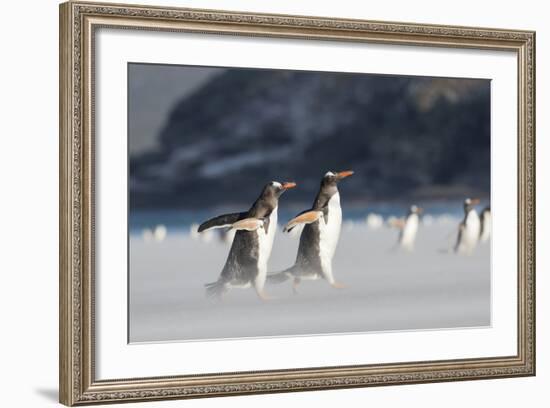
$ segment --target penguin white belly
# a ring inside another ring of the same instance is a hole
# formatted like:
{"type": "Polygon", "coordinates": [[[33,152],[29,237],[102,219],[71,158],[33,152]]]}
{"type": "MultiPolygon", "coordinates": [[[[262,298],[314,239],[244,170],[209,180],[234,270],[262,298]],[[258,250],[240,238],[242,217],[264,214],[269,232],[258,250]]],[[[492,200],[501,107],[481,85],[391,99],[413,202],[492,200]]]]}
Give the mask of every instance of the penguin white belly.
{"type": "Polygon", "coordinates": [[[481,242],[486,242],[490,237],[492,225],[491,213],[487,211],[484,215],[483,220],[483,225],[482,232],[480,238],[481,242]]]}
{"type": "Polygon", "coordinates": [[[480,221],[478,216],[474,209],[468,213],[466,218],[464,228],[462,232],[461,239],[459,246],[459,252],[466,253],[471,253],[474,249],[478,241],[480,232],[480,221]]]}
{"type": "Polygon", "coordinates": [[[409,251],[413,251],[414,247],[415,238],[417,233],[419,223],[419,219],[418,215],[413,213],[407,217],[402,233],[400,243],[401,247],[409,251]]]}
{"type": "Polygon", "coordinates": [[[321,263],[322,274],[329,283],[334,283],[334,279],[332,273],[332,260],[338,243],[342,221],[342,212],[340,204],[340,198],[339,193],[335,193],[330,199],[328,203],[328,222],[323,218],[318,221],[320,234],[319,241],[319,256],[321,263]]]}
{"type": "Polygon", "coordinates": [[[267,233],[264,228],[261,228],[256,231],[258,238],[258,274],[254,283],[257,290],[262,290],[265,283],[267,271],[267,263],[271,254],[272,248],[277,227],[278,216],[277,213],[277,207],[271,213],[269,219],[269,225],[267,233]]]}

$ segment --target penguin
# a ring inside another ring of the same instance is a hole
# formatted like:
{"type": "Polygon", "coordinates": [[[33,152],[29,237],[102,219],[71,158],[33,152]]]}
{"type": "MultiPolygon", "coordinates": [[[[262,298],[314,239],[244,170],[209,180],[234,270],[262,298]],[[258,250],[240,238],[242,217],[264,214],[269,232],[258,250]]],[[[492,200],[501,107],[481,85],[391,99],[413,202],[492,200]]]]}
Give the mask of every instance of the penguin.
{"type": "Polygon", "coordinates": [[[491,235],[492,223],[492,219],[490,206],[486,206],[481,213],[480,220],[481,224],[480,239],[481,242],[485,242],[488,241],[491,235]]]}
{"type": "Polygon", "coordinates": [[[267,263],[270,256],[277,226],[277,214],[278,200],[283,193],[297,185],[293,182],[280,183],[273,181],[265,185],[260,195],[247,212],[221,215],[206,221],[199,226],[198,230],[199,234],[214,228],[230,228],[236,231],[226,262],[217,281],[206,284],[207,296],[220,298],[232,288],[245,288],[254,287],[259,298],[265,301],[269,298],[264,291],[264,287],[267,271],[267,263]]]}
{"type": "Polygon", "coordinates": [[[303,224],[303,229],[300,236],[298,251],[294,265],[286,270],[268,275],[268,282],[273,283],[280,283],[293,278],[293,290],[296,294],[297,286],[302,280],[315,280],[320,278],[324,279],[332,286],[336,288],[345,287],[334,279],[332,268],[332,261],[339,238],[342,222],[342,211],[340,203],[340,196],[337,186],[340,181],[353,174],[353,171],[333,172],[329,171],[322,178],[319,191],[314,201],[312,208],[299,214],[288,222],[282,232],[289,232],[303,224]]]}
{"type": "Polygon", "coordinates": [[[464,219],[459,225],[459,229],[456,243],[454,249],[454,253],[465,254],[471,254],[475,248],[478,242],[480,234],[480,219],[474,207],[475,205],[479,204],[479,200],[467,198],[464,202],[464,219]]]}
{"type": "Polygon", "coordinates": [[[401,226],[400,227],[400,231],[398,239],[398,246],[402,249],[411,253],[414,249],[414,245],[417,232],[420,220],[420,215],[423,211],[423,209],[412,204],[401,226]]]}

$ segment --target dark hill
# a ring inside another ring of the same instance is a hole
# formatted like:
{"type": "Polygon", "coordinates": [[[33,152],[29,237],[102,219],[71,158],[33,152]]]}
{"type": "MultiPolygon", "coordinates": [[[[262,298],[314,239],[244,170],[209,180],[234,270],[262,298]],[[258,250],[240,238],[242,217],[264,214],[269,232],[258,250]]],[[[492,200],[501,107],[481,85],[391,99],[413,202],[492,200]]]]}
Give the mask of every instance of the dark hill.
{"type": "Polygon", "coordinates": [[[356,172],[346,185],[346,200],[361,201],[368,199],[453,198],[469,194],[488,194],[490,179],[490,82],[486,80],[439,79],[332,73],[229,69],[175,106],[162,133],[160,150],[131,159],[130,195],[132,208],[171,207],[198,207],[235,203],[250,203],[259,192],[261,184],[272,179],[297,181],[301,187],[284,199],[290,201],[311,201],[322,175],[328,170],[352,169],[356,172]]]}

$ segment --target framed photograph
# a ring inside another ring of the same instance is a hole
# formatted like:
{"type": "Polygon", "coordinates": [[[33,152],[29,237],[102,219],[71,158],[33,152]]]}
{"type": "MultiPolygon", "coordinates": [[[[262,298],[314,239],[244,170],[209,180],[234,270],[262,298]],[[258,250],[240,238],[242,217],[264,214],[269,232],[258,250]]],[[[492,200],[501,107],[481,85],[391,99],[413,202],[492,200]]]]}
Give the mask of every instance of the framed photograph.
{"type": "Polygon", "coordinates": [[[535,32],[525,31],[140,6],[70,2],[60,5],[60,401],[67,405],[187,398],[535,375],[535,32]]]}

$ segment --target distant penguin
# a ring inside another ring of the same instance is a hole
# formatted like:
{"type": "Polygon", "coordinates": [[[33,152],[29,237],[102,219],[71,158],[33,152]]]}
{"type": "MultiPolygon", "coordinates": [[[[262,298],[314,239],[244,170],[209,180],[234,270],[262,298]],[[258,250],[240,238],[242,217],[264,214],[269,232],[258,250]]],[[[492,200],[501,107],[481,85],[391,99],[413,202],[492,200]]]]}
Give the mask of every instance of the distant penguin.
{"type": "Polygon", "coordinates": [[[371,213],[366,218],[366,223],[368,228],[372,230],[376,230],[384,226],[384,220],[382,216],[377,214],[371,213]]]}
{"type": "Polygon", "coordinates": [[[475,205],[479,204],[479,200],[467,198],[464,202],[464,219],[459,225],[459,229],[456,243],[454,249],[455,253],[466,254],[471,254],[475,248],[478,242],[480,234],[480,219],[474,207],[475,205]]]}
{"type": "Polygon", "coordinates": [[[194,240],[198,240],[205,243],[208,243],[212,241],[212,232],[214,231],[204,231],[203,233],[199,233],[198,229],[199,225],[195,223],[192,223],[189,229],[189,233],[192,239],[194,240]]]}
{"type": "Polygon", "coordinates": [[[414,246],[420,220],[420,214],[422,213],[423,209],[416,206],[417,205],[412,205],[409,210],[405,218],[401,227],[398,239],[398,243],[399,247],[406,251],[411,252],[414,250],[414,246]]]}
{"type": "Polygon", "coordinates": [[[492,223],[492,219],[490,206],[486,206],[481,213],[480,219],[481,223],[480,242],[484,242],[488,241],[491,235],[492,223]]]}
{"type": "Polygon", "coordinates": [[[300,236],[299,246],[295,264],[291,267],[283,271],[268,275],[268,281],[272,283],[280,283],[292,278],[294,293],[301,280],[312,280],[323,278],[332,286],[336,288],[345,287],[334,279],[332,268],[332,261],[339,238],[342,222],[342,211],[340,203],[340,196],[337,185],[342,179],[352,175],[353,171],[343,171],[337,173],[327,172],[322,179],[319,191],[314,201],[312,208],[301,213],[287,223],[282,231],[289,232],[303,224],[303,230],[300,236]]]}
{"type": "Polygon", "coordinates": [[[200,236],[200,235],[198,232],[199,225],[193,222],[189,228],[189,234],[193,240],[198,240],[200,236]]]}
{"type": "Polygon", "coordinates": [[[153,232],[153,236],[156,241],[159,242],[163,242],[167,235],[167,228],[163,225],[162,224],[156,226],[153,232]]]}
{"type": "Polygon", "coordinates": [[[206,221],[197,228],[199,233],[215,228],[225,228],[230,227],[236,231],[225,265],[217,281],[206,285],[207,295],[220,297],[232,288],[248,288],[253,286],[261,300],[269,299],[264,291],[267,269],[267,263],[270,256],[277,225],[277,210],[279,197],[286,191],[297,186],[292,182],[281,183],[273,181],[265,185],[259,197],[246,212],[221,215],[206,221]]]}
{"type": "Polygon", "coordinates": [[[142,232],[142,236],[144,241],[147,242],[151,242],[153,239],[153,232],[151,229],[147,228],[145,228],[142,232]]]}

